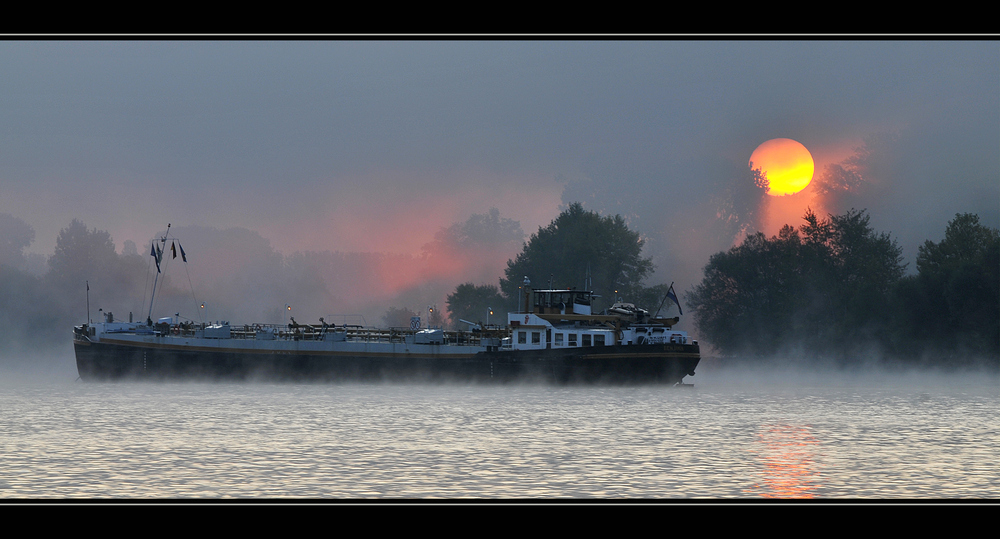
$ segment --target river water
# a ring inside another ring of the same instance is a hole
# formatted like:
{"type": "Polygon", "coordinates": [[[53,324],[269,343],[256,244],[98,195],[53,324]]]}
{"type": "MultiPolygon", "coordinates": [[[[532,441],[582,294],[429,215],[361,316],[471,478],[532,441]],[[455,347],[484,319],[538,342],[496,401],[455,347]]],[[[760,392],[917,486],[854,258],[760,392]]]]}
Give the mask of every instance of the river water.
{"type": "Polygon", "coordinates": [[[314,498],[329,500],[368,498],[504,499],[863,498],[894,499],[927,498],[970,499],[1000,497],[1000,387],[996,374],[800,373],[796,375],[700,368],[691,388],[331,384],[83,383],[65,372],[43,376],[4,375],[0,387],[0,498],[207,499],[314,498]]]}

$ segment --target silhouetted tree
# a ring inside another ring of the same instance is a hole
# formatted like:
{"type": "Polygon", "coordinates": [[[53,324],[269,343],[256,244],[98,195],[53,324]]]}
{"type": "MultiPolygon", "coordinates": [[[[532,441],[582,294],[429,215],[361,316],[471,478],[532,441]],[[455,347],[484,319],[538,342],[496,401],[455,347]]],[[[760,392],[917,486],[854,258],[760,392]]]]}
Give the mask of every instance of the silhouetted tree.
{"type": "Polygon", "coordinates": [[[774,353],[783,343],[788,334],[800,325],[792,316],[800,307],[798,294],[802,288],[800,260],[802,244],[798,234],[792,227],[786,225],[778,236],[768,239],[760,232],[750,235],[740,244],[726,252],[717,253],[711,257],[703,279],[685,298],[695,313],[696,324],[702,337],[724,352],[729,353],[750,352],[758,354],[774,353]]]}
{"type": "Polygon", "coordinates": [[[519,222],[508,218],[501,218],[497,208],[490,208],[487,214],[473,214],[463,223],[456,223],[447,228],[441,229],[435,237],[437,241],[461,248],[467,248],[477,246],[489,246],[494,247],[523,241],[524,234],[519,222]]]}
{"type": "Polygon", "coordinates": [[[482,281],[496,279],[505,261],[515,254],[523,246],[524,233],[517,221],[501,217],[497,208],[490,208],[488,213],[471,215],[466,221],[454,224],[437,232],[433,241],[423,246],[424,259],[421,263],[422,282],[440,281],[446,290],[465,280],[482,281]]]}
{"type": "Polygon", "coordinates": [[[96,229],[88,230],[85,224],[74,218],[69,226],[61,230],[57,238],[55,251],[49,260],[49,271],[46,276],[47,282],[63,301],[63,307],[82,314],[86,303],[86,283],[89,282],[90,296],[94,301],[95,310],[101,307],[108,309],[117,308],[117,303],[128,296],[122,289],[121,276],[118,270],[118,257],[110,233],[96,229]]]}
{"type": "Polygon", "coordinates": [[[427,321],[431,327],[438,328],[443,328],[445,320],[444,314],[436,305],[429,306],[428,309],[427,321]]]}
{"type": "Polygon", "coordinates": [[[551,277],[553,287],[583,288],[589,265],[594,290],[604,298],[604,303],[611,305],[617,289],[619,295],[634,297],[641,289],[642,281],[653,269],[652,260],[641,256],[644,241],[639,234],[628,229],[621,216],[602,217],[595,212],[586,212],[580,204],[573,204],[546,227],[533,234],[516,259],[508,261],[505,277],[500,282],[501,290],[510,303],[516,304],[520,287],[526,275],[535,289],[547,287],[551,277]]]}
{"type": "Polygon", "coordinates": [[[761,223],[763,202],[770,188],[766,174],[759,168],[753,168],[753,162],[746,166],[739,167],[731,173],[731,178],[721,191],[716,201],[718,223],[723,227],[722,234],[727,240],[741,236],[762,228],[761,223]]]}
{"type": "MultiPolygon", "coordinates": [[[[120,320],[125,315],[118,307],[122,298],[127,297],[143,274],[129,271],[130,265],[119,260],[108,232],[87,229],[81,221],[73,220],[69,226],[59,232],[55,253],[48,259],[48,273],[40,277],[19,270],[10,265],[0,263],[0,326],[6,328],[0,347],[23,346],[37,349],[56,343],[65,344],[67,328],[87,320],[87,281],[91,289],[91,317],[97,319],[97,309],[114,310],[120,320]]],[[[28,244],[33,233],[27,225],[10,227],[14,232],[21,230],[7,245],[21,245],[14,248],[17,252],[28,244]]]]}
{"type": "Polygon", "coordinates": [[[0,265],[6,264],[22,270],[25,264],[24,251],[34,240],[35,233],[32,227],[22,220],[6,213],[0,213],[0,265]]]}
{"type": "Polygon", "coordinates": [[[505,323],[508,310],[505,300],[496,286],[492,285],[486,285],[476,286],[471,283],[466,283],[458,286],[454,293],[448,295],[447,300],[448,309],[453,327],[460,327],[464,326],[459,319],[464,319],[474,323],[486,320],[488,309],[492,307],[494,313],[490,319],[491,323],[505,323]]]}
{"type": "Polygon", "coordinates": [[[670,300],[663,301],[671,285],[667,283],[660,284],[642,288],[636,296],[623,299],[649,311],[650,316],[657,316],[657,308],[661,317],[670,317],[679,315],[678,307],[670,300]]]}
{"type": "Polygon", "coordinates": [[[825,206],[837,212],[860,205],[863,201],[874,202],[873,197],[878,197],[879,183],[883,184],[893,176],[892,171],[899,168],[893,161],[898,158],[898,136],[893,133],[875,133],[866,136],[861,146],[854,148],[854,153],[839,163],[829,164],[815,177],[812,188],[824,202],[825,206]]]}
{"type": "Polygon", "coordinates": [[[687,297],[703,337],[725,353],[771,354],[790,347],[801,346],[823,354],[833,354],[849,360],[861,349],[882,338],[889,313],[889,291],[902,276],[904,269],[899,246],[886,234],[872,231],[866,212],[854,210],[822,221],[810,210],[804,216],[805,223],[797,230],[787,225],[777,235],[768,239],[761,233],[752,234],[736,247],[711,257],[703,279],[687,297]]]}
{"type": "Polygon", "coordinates": [[[928,240],[919,249],[917,259],[918,274],[902,281],[894,291],[894,302],[897,321],[894,328],[894,344],[897,350],[912,356],[930,352],[936,356],[965,361],[968,354],[986,355],[996,360],[1000,352],[1000,231],[980,224],[977,214],[958,214],[948,223],[943,240],[937,243],[928,240]]]}
{"type": "MultiPolygon", "coordinates": [[[[383,323],[388,327],[409,327],[410,325],[411,318],[419,315],[417,313],[407,308],[402,308],[390,307],[383,316],[383,323]]],[[[422,324],[426,324],[426,320],[422,319],[422,324]]]]}

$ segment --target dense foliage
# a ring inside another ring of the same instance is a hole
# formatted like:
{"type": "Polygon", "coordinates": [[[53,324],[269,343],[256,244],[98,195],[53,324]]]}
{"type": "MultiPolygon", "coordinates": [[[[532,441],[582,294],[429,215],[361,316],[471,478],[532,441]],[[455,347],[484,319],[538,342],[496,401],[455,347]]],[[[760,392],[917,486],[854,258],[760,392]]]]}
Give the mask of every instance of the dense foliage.
{"type": "Polygon", "coordinates": [[[519,222],[506,218],[501,218],[498,208],[491,208],[486,214],[472,214],[465,223],[454,223],[450,227],[439,230],[435,236],[435,242],[456,248],[467,249],[485,246],[496,249],[508,244],[513,243],[518,245],[522,242],[524,235],[519,222]]]}
{"type": "Polygon", "coordinates": [[[897,314],[893,335],[893,349],[908,355],[964,356],[970,355],[1000,356],[1000,231],[980,225],[978,215],[960,214],[947,225],[944,239],[937,243],[926,241],[919,249],[917,260],[918,275],[902,279],[894,292],[893,300],[897,314]]]}
{"type": "Polygon", "coordinates": [[[448,309],[453,326],[458,328],[466,325],[459,320],[465,320],[476,323],[485,323],[488,318],[491,324],[506,323],[506,315],[508,311],[505,307],[505,301],[498,288],[493,285],[485,285],[477,286],[471,283],[466,283],[458,286],[454,293],[448,295],[447,300],[448,309]],[[486,313],[493,311],[488,317],[486,313]]]}
{"type": "Polygon", "coordinates": [[[99,317],[99,309],[121,308],[126,310],[115,314],[120,319],[127,317],[128,308],[140,312],[146,267],[146,259],[138,254],[118,255],[108,232],[88,228],[81,222],[75,219],[59,233],[54,254],[48,258],[47,271],[40,275],[26,270],[28,260],[22,252],[35,236],[32,228],[21,220],[0,213],[0,234],[9,233],[13,237],[4,244],[0,258],[0,325],[5,328],[0,349],[19,349],[38,350],[56,343],[68,343],[67,328],[86,319],[88,312],[88,291],[91,302],[89,315],[93,320],[99,317]]]}
{"type": "Polygon", "coordinates": [[[884,330],[890,291],[904,273],[900,247],[888,235],[872,231],[866,212],[852,210],[845,214],[822,220],[808,210],[803,225],[796,229],[786,225],[777,236],[767,238],[760,232],[747,237],[740,245],[711,257],[702,282],[687,296],[701,336],[723,352],[765,355],[802,347],[822,353],[846,355],[870,344],[872,338],[884,330]]]}
{"type": "Polygon", "coordinates": [[[515,259],[509,261],[500,285],[502,293],[515,306],[524,277],[528,277],[533,288],[546,288],[551,280],[552,286],[559,288],[584,288],[588,267],[594,291],[601,295],[608,306],[616,296],[633,297],[641,293],[643,279],[654,269],[651,259],[642,257],[641,252],[644,241],[637,232],[630,231],[621,216],[602,217],[595,212],[585,211],[580,204],[574,203],[546,227],[533,234],[515,259]]]}
{"type": "Polygon", "coordinates": [[[905,358],[925,357],[928,352],[958,357],[971,352],[996,358],[1000,342],[1000,241],[997,230],[981,226],[976,215],[959,215],[949,223],[944,240],[938,244],[928,241],[920,249],[915,276],[905,277],[901,249],[889,235],[872,230],[866,212],[853,210],[821,220],[809,210],[798,230],[786,225],[777,236],[751,235],[733,249],[712,255],[703,279],[687,296],[701,336],[723,353],[760,356],[799,351],[851,361],[863,360],[872,350],[905,358]]]}

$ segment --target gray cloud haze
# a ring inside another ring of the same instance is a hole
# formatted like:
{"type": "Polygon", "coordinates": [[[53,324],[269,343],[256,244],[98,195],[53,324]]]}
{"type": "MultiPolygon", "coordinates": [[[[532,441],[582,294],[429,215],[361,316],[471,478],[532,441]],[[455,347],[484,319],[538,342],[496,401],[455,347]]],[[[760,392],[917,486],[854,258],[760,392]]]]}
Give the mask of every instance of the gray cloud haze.
{"type": "MultiPolygon", "coordinates": [[[[989,227],[1000,223],[1000,43],[968,41],[513,41],[166,41],[0,41],[0,211],[21,219],[36,230],[29,252],[52,254],[58,232],[74,218],[111,233],[119,250],[127,239],[141,246],[166,225],[253,229],[286,255],[301,251],[383,252],[418,255],[438,230],[494,207],[530,234],[553,219],[565,204],[581,198],[589,209],[622,213],[647,239],[647,252],[657,264],[657,280],[692,286],[711,253],[728,247],[733,239],[709,233],[716,213],[712,201],[734,166],[744,166],[755,146],[775,136],[797,139],[813,152],[817,170],[850,157],[869,135],[891,132],[897,142],[863,203],[877,229],[893,233],[911,261],[923,239],[940,239],[947,221],[958,212],[976,212],[989,227]]],[[[805,199],[787,213],[800,216],[806,204],[825,209],[823,201],[805,199]]]]}

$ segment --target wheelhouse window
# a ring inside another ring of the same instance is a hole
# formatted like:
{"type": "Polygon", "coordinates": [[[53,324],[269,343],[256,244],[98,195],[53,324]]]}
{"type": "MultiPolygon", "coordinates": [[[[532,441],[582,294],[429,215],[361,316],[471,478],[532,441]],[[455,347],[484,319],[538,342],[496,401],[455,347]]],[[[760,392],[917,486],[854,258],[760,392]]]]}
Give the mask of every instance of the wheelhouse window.
{"type": "Polygon", "coordinates": [[[518,343],[521,344],[526,344],[526,336],[527,332],[523,331],[519,331],[518,333],[517,331],[518,337],[518,343]]]}
{"type": "Polygon", "coordinates": [[[560,347],[564,345],[564,334],[562,333],[556,333],[555,336],[555,346],[560,347]]]}
{"type": "Polygon", "coordinates": [[[597,346],[605,346],[605,335],[601,334],[597,334],[599,335],[594,335],[594,345],[597,346]]]}
{"type": "Polygon", "coordinates": [[[531,340],[532,344],[540,344],[540,332],[532,332],[531,335],[531,340]]]}
{"type": "Polygon", "coordinates": [[[578,343],[577,334],[573,333],[569,334],[568,335],[568,346],[574,347],[578,346],[578,343]]]}
{"type": "Polygon", "coordinates": [[[582,337],[582,346],[587,347],[592,346],[591,341],[591,335],[589,334],[584,334],[582,337]]]}

